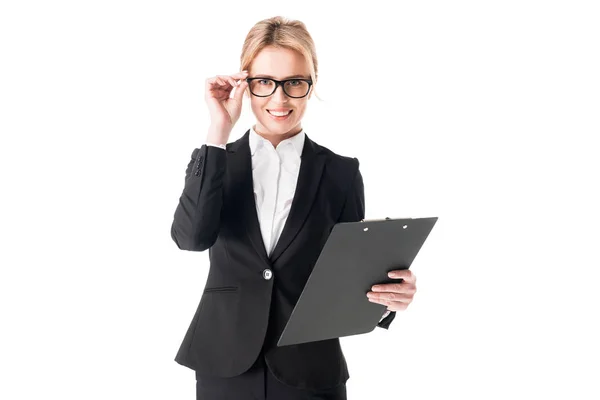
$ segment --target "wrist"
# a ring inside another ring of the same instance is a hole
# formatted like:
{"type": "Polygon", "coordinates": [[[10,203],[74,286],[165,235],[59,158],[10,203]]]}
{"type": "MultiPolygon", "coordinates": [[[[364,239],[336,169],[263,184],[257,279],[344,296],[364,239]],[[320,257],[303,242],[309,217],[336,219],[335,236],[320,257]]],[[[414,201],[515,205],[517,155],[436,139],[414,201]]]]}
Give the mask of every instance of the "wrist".
{"type": "Polygon", "coordinates": [[[213,125],[210,125],[208,131],[206,142],[222,145],[226,145],[228,141],[230,134],[231,130],[213,125]]]}

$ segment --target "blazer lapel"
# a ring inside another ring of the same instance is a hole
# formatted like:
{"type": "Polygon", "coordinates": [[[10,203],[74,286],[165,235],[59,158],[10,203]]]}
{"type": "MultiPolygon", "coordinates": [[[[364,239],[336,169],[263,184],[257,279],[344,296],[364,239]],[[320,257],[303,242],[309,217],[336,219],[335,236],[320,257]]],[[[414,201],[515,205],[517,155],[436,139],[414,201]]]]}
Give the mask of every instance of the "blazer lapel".
{"type": "Polygon", "coordinates": [[[319,186],[325,162],[325,154],[318,145],[311,140],[305,135],[305,141],[301,157],[301,162],[297,184],[288,217],[285,223],[280,237],[270,257],[271,264],[275,262],[287,248],[296,236],[303,225],[313,204],[315,196],[319,186]]]}
{"type": "Polygon", "coordinates": [[[227,168],[231,178],[231,188],[237,188],[237,195],[234,201],[240,206],[241,218],[240,223],[244,225],[249,238],[253,246],[258,254],[265,263],[270,264],[269,258],[267,256],[262,236],[258,219],[254,195],[251,157],[249,145],[249,135],[250,129],[240,139],[233,143],[229,150],[231,154],[228,163],[227,168]]]}
{"type": "Polygon", "coordinates": [[[254,195],[252,171],[252,163],[249,145],[249,129],[240,139],[234,142],[228,151],[231,153],[227,168],[230,174],[232,187],[239,188],[236,192],[239,197],[235,199],[236,204],[240,204],[242,217],[240,222],[245,225],[247,233],[252,244],[259,256],[268,264],[274,263],[288,247],[301,229],[307,217],[313,203],[321,178],[325,161],[325,152],[305,134],[305,142],[303,148],[298,179],[289,214],[279,239],[270,257],[267,256],[260,228],[254,195]]]}

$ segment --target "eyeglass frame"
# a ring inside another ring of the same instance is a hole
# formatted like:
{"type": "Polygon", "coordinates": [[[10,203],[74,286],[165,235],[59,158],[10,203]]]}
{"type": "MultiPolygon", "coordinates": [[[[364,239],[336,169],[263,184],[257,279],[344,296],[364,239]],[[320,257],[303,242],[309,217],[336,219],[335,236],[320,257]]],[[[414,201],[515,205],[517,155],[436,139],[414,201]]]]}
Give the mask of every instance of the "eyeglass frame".
{"type": "Polygon", "coordinates": [[[307,96],[310,92],[313,83],[311,79],[297,78],[293,78],[282,80],[276,80],[271,78],[259,77],[255,77],[251,78],[246,78],[245,81],[248,82],[248,88],[251,94],[257,97],[268,97],[273,95],[276,91],[279,86],[281,86],[283,91],[285,95],[291,98],[303,98],[307,96]],[[250,88],[250,84],[252,80],[259,80],[257,79],[268,80],[275,82],[275,87],[272,93],[268,95],[262,96],[254,94],[250,88]],[[298,97],[290,96],[285,90],[284,82],[292,81],[296,80],[307,82],[309,86],[306,94],[302,96],[298,97]]]}

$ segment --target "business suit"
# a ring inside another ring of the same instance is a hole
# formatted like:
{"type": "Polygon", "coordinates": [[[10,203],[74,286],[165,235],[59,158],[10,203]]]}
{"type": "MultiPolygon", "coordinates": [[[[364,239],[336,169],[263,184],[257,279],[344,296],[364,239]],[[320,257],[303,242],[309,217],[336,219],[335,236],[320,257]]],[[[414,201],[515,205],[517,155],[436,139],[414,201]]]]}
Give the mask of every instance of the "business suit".
{"type": "MultiPolygon", "coordinates": [[[[247,371],[262,355],[269,369],[278,380],[292,387],[316,390],[332,388],[344,383],[350,377],[338,338],[277,348],[276,343],[330,232],[336,222],[357,221],[364,218],[364,189],[357,159],[338,155],[305,137],[297,187],[289,216],[272,254],[268,256],[262,241],[253,198],[252,175],[247,131],[243,137],[227,145],[225,150],[206,145],[194,150],[186,171],[185,186],[174,216],[171,234],[179,249],[195,251],[209,250],[210,268],[204,293],[175,359],[179,363],[195,370],[200,375],[224,378],[237,376],[247,371]]],[[[387,329],[395,316],[393,312],[377,325],[387,329]]]]}

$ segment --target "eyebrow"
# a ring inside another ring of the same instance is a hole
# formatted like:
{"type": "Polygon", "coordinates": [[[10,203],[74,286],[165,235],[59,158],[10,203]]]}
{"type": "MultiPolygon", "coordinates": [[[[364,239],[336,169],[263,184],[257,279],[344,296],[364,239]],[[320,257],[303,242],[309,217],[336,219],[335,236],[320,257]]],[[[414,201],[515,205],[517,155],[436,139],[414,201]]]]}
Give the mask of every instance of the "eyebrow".
{"type": "MultiPolygon", "coordinates": [[[[289,76],[285,78],[281,79],[282,80],[298,78],[307,79],[310,79],[300,74],[296,74],[298,75],[289,76]]],[[[265,74],[257,74],[256,77],[278,79],[273,76],[265,74]]]]}

